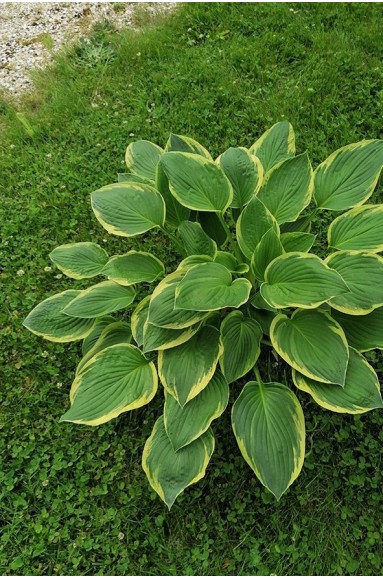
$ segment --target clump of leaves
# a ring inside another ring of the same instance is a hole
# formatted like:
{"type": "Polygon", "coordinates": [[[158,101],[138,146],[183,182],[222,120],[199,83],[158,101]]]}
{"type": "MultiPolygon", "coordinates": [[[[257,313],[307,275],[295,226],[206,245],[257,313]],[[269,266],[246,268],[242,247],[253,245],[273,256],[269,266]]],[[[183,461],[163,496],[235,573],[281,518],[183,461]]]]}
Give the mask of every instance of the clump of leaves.
{"type": "Polygon", "coordinates": [[[156,229],[171,239],[181,258],[177,270],[166,274],[161,260],[146,252],[133,250],[110,257],[98,244],[85,242],[60,246],[51,253],[51,260],[69,277],[83,280],[101,275],[107,279],[82,290],[68,290],[42,301],[28,316],[23,324],[34,333],[57,343],[83,339],[81,360],[70,393],[71,406],[60,420],[96,426],[150,402],[158,390],[158,376],[163,388],[165,408],[143,450],[143,467],[152,486],[169,507],[186,487],[202,478],[215,447],[211,424],[227,409],[230,385],[253,371],[254,379],[245,384],[232,409],[232,427],[242,455],[261,482],[279,499],[300,473],[305,455],[305,428],[303,411],[290,383],[263,382],[261,346],[291,366],[293,384],[329,411],[356,414],[383,407],[377,375],[362,353],[383,346],[383,259],[377,254],[383,250],[383,205],[364,204],[374,191],[383,163],[383,140],[365,140],[339,149],[313,171],[307,153],[295,155],[294,131],[287,121],[274,125],[249,148],[230,148],[214,161],[208,151],[192,138],[171,134],[164,150],[149,141],[132,142],[126,150],[127,173],[119,175],[118,181],[92,193],[91,202],[96,218],[109,233],[129,238],[156,229]],[[328,256],[324,259],[310,252],[316,237],[309,231],[314,216],[323,209],[338,214],[328,229],[328,256]],[[136,305],[136,286],[143,282],[149,294],[136,305]],[[110,314],[125,311],[120,321],[110,314]],[[316,207],[306,212],[312,200],[316,207]]]}

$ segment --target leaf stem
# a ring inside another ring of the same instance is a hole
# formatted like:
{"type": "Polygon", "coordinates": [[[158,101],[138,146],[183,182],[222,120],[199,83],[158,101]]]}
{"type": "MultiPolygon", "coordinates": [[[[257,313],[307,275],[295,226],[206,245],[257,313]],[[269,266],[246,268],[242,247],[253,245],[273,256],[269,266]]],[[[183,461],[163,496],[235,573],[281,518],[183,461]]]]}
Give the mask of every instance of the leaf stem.
{"type": "Polygon", "coordinates": [[[258,367],[255,365],[253,369],[254,373],[255,373],[256,379],[259,385],[261,385],[263,384],[258,367]]]}
{"type": "Polygon", "coordinates": [[[272,342],[266,339],[261,339],[261,343],[270,347],[273,347],[272,343],[270,343],[272,342]]]}
{"type": "Polygon", "coordinates": [[[223,217],[223,213],[217,213],[219,219],[226,233],[229,240],[229,242],[234,253],[239,262],[242,262],[242,256],[238,248],[235,240],[230,230],[223,217]]]}

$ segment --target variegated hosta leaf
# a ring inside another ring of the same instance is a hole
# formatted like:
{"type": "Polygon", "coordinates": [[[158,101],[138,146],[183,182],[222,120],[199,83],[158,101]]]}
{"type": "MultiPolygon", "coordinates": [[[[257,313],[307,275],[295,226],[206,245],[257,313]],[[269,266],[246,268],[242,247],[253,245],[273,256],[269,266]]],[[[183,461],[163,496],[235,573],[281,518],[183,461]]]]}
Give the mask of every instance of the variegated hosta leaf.
{"type": "Polygon", "coordinates": [[[359,414],[367,412],[373,409],[383,407],[378,377],[372,367],[358,351],[350,347],[350,354],[345,383],[343,389],[339,385],[333,384],[322,383],[312,380],[293,369],[293,380],[296,386],[301,390],[309,393],[312,397],[321,407],[338,413],[359,414]]]}
{"type": "Polygon", "coordinates": [[[83,318],[96,318],[129,306],[134,300],[136,293],[132,287],[124,287],[112,281],[104,281],[89,288],[82,291],[63,308],[63,312],[68,316],[83,318]]]}
{"type": "Polygon", "coordinates": [[[129,237],[144,233],[154,228],[163,227],[165,220],[165,203],[163,198],[158,191],[148,185],[132,183],[115,183],[110,185],[105,186],[91,194],[91,200],[92,208],[97,219],[106,230],[110,233],[118,236],[129,237]]]}
{"type": "Polygon", "coordinates": [[[148,322],[158,326],[173,329],[182,329],[195,324],[207,317],[208,313],[198,311],[175,309],[175,296],[177,288],[181,280],[184,276],[185,272],[181,270],[165,277],[152,293],[149,309],[148,322]]]}
{"type": "MultiPolygon", "coordinates": [[[[350,291],[349,292],[335,297],[329,301],[330,306],[349,315],[366,315],[378,307],[383,305],[383,260],[380,256],[370,253],[358,253],[346,251],[342,251],[332,254],[326,259],[326,263],[340,274],[346,283],[350,291]]],[[[359,322],[363,325],[363,319],[359,322]]]]}
{"type": "Polygon", "coordinates": [[[120,321],[116,321],[106,326],[93,346],[93,347],[88,350],[79,363],[76,372],[77,373],[83,370],[87,363],[96,353],[113,345],[124,343],[130,343],[132,334],[129,324],[120,321]]]}
{"type": "Polygon", "coordinates": [[[207,311],[212,311],[221,309],[227,307],[232,307],[237,308],[248,300],[251,288],[251,284],[247,279],[239,278],[233,281],[231,273],[224,266],[217,263],[203,263],[190,269],[179,283],[175,293],[176,294],[175,305],[176,310],[207,311]]]}
{"type": "Polygon", "coordinates": [[[261,163],[258,158],[253,155],[246,149],[242,147],[231,147],[217,158],[216,162],[221,168],[231,183],[233,188],[233,199],[230,206],[234,208],[238,208],[242,209],[258,192],[263,179],[263,168],[261,163]]]}
{"type": "Polygon", "coordinates": [[[176,270],[184,273],[192,267],[193,267],[198,264],[209,262],[213,262],[213,258],[207,255],[190,255],[184,259],[180,262],[176,270]]]}
{"type": "Polygon", "coordinates": [[[161,159],[161,164],[169,180],[169,187],[171,192],[181,204],[193,210],[212,212],[223,212],[227,209],[231,202],[233,197],[233,190],[230,182],[218,166],[212,161],[202,156],[196,154],[180,152],[168,152],[163,155],[161,159]]]}
{"type": "Polygon", "coordinates": [[[112,316],[104,316],[95,320],[91,331],[84,339],[82,345],[82,355],[85,356],[88,352],[95,344],[100,336],[103,330],[109,325],[115,322],[117,320],[112,316]]]}
{"type": "Polygon", "coordinates": [[[334,297],[349,291],[348,287],[338,272],[332,269],[316,255],[298,252],[293,253],[287,253],[275,259],[269,265],[265,273],[265,280],[260,289],[262,296],[271,306],[276,308],[299,307],[307,309],[316,307],[334,297]]]}
{"type": "Polygon", "coordinates": [[[170,329],[156,326],[146,321],[143,330],[143,351],[146,353],[150,351],[170,349],[186,342],[201,328],[201,322],[183,329],[170,329]]]}
{"type": "Polygon", "coordinates": [[[199,481],[204,475],[214,449],[215,442],[213,434],[210,429],[193,442],[176,452],[173,448],[165,430],[163,417],[161,416],[155,424],[151,435],[146,442],[143,453],[142,465],[150,484],[154,490],[170,509],[178,496],[189,486],[199,481]]]}
{"type": "Polygon", "coordinates": [[[138,348],[129,344],[117,344],[102,350],[89,360],[81,372],[77,374],[71,389],[71,408],[61,417],[60,421],[69,421],[93,426],[102,424],[116,417],[124,412],[138,408],[149,403],[156,393],[158,382],[156,370],[153,363],[148,361],[138,348]]]}
{"type": "Polygon", "coordinates": [[[151,296],[149,295],[140,301],[132,313],[131,320],[131,328],[133,337],[139,347],[143,346],[144,334],[144,326],[148,316],[150,300],[151,296]]]}
{"type": "Polygon", "coordinates": [[[367,251],[375,253],[383,251],[383,205],[367,205],[355,208],[337,217],[331,224],[328,231],[328,243],[330,247],[342,250],[348,250],[367,251]]]}
{"type": "Polygon", "coordinates": [[[250,304],[255,308],[261,310],[266,310],[274,313],[278,312],[276,308],[270,306],[263,298],[260,292],[261,291],[256,291],[250,300],[250,304]]]}
{"type": "Polygon", "coordinates": [[[118,177],[117,182],[126,182],[142,184],[147,184],[151,186],[153,184],[151,180],[147,178],[138,175],[134,173],[118,173],[118,177]]]}
{"type": "Polygon", "coordinates": [[[260,344],[263,333],[261,327],[256,320],[248,317],[244,317],[243,313],[239,311],[234,311],[227,315],[221,325],[221,336],[223,347],[223,353],[219,361],[221,369],[228,383],[232,383],[250,371],[255,364],[260,354],[260,344]]]}
{"type": "Polygon", "coordinates": [[[235,273],[243,274],[249,271],[249,265],[246,263],[239,263],[235,256],[228,252],[221,251],[217,251],[217,253],[214,259],[215,262],[227,268],[230,272],[235,273]]]}
{"type": "Polygon", "coordinates": [[[310,202],[313,188],[313,175],[311,165],[306,152],[297,156],[281,162],[276,165],[266,174],[261,188],[257,196],[264,204],[279,224],[296,220],[299,215],[310,202]]]}
{"type": "Polygon", "coordinates": [[[362,352],[368,351],[374,349],[383,349],[383,307],[376,309],[370,313],[361,318],[353,315],[348,315],[339,311],[333,310],[331,314],[341,326],[345,333],[349,345],[362,352]]]}
{"type": "Polygon", "coordinates": [[[67,276],[76,279],[81,279],[90,278],[100,274],[108,259],[108,255],[106,251],[97,244],[89,242],[79,242],[81,243],[67,244],[57,247],[51,252],[49,256],[52,262],[67,276]]]}
{"type": "Polygon", "coordinates": [[[293,252],[308,252],[311,248],[315,240],[316,236],[310,233],[302,232],[286,232],[280,234],[280,240],[286,253],[293,252]]]}
{"type": "Polygon", "coordinates": [[[303,464],[305,453],[305,425],[303,412],[298,400],[292,391],[284,385],[277,383],[271,383],[259,384],[255,382],[248,382],[235,402],[232,411],[232,425],[239,448],[245,460],[252,469],[262,484],[271,491],[278,500],[299,475],[303,464]]]}
{"type": "Polygon", "coordinates": [[[280,240],[279,235],[275,230],[271,228],[265,233],[255,249],[251,261],[251,268],[257,280],[264,281],[265,279],[265,272],[269,264],[276,258],[284,253],[284,249],[280,240]]]}
{"type": "Polygon", "coordinates": [[[174,450],[177,451],[181,448],[189,444],[202,435],[209,427],[213,420],[217,419],[223,413],[227,406],[229,398],[229,388],[226,380],[220,372],[217,371],[202,392],[182,407],[179,404],[172,396],[165,392],[164,419],[165,429],[174,450]]]}
{"type": "Polygon", "coordinates": [[[223,350],[219,332],[216,328],[206,325],[199,330],[189,341],[176,347],[158,352],[158,372],[162,383],[167,391],[183,406],[200,393],[208,384],[215,372],[217,364],[223,350]]]}
{"type": "Polygon", "coordinates": [[[217,215],[218,214],[213,213],[199,212],[197,215],[197,219],[206,233],[211,238],[220,246],[224,245],[227,239],[227,234],[224,228],[217,215]]]}
{"type": "Polygon", "coordinates": [[[172,133],[171,133],[166,145],[165,150],[167,152],[172,151],[187,152],[191,153],[198,154],[208,159],[212,160],[210,153],[199,143],[195,140],[189,137],[172,133]]]}
{"type": "Polygon", "coordinates": [[[214,257],[217,251],[217,246],[214,240],[213,240],[207,235],[198,222],[184,221],[179,225],[178,230],[183,242],[187,255],[191,256],[194,255],[206,255],[214,257]]]}
{"type": "Polygon", "coordinates": [[[111,280],[121,285],[126,286],[132,285],[138,283],[145,282],[149,283],[153,282],[163,275],[165,270],[163,263],[160,260],[149,253],[135,251],[133,250],[123,255],[112,256],[102,270],[102,274],[106,275],[111,280]]]}
{"type": "Polygon", "coordinates": [[[50,341],[57,342],[68,342],[83,339],[91,332],[94,325],[94,319],[80,319],[67,316],[61,311],[75,298],[82,293],[81,291],[71,290],[67,290],[63,292],[48,298],[37,305],[29,314],[22,324],[33,333],[50,341]]]}
{"type": "Polygon", "coordinates": [[[237,222],[236,229],[237,240],[243,254],[250,260],[255,249],[265,233],[272,227],[279,234],[279,228],[278,224],[270,212],[257,197],[252,199],[242,212],[237,222]]]}
{"type": "Polygon", "coordinates": [[[275,124],[262,135],[250,148],[250,152],[259,158],[263,166],[265,172],[269,171],[275,164],[295,155],[295,137],[292,125],[286,121],[282,121],[275,124]]]}
{"type": "Polygon", "coordinates": [[[296,221],[283,223],[280,227],[281,234],[285,233],[300,232],[309,232],[311,229],[311,220],[306,217],[308,216],[304,216],[297,219],[296,221]]]}
{"type": "Polygon", "coordinates": [[[275,317],[276,313],[268,310],[262,309],[252,309],[250,312],[251,317],[257,321],[261,327],[264,334],[270,336],[270,330],[271,324],[275,317]]]}
{"type": "Polygon", "coordinates": [[[338,211],[342,211],[363,204],[371,195],[375,187],[383,165],[383,140],[364,140],[342,147],[333,153],[321,164],[317,168],[314,175],[314,197],[318,207],[338,211]]]}
{"type": "Polygon", "coordinates": [[[349,356],[348,344],[344,333],[340,325],[327,313],[317,310],[296,310],[290,318],[281,314],[275,317],[271,325],[270,334],[272,345],[280,356],[292,367],[313,380],[344,386],[346,372],[349,356]]]}
{"type": "Polygon", "coordinates": [[[125,156],[126,165],[130,171],[150,180],[155,181],[155,175],[156,167],[164,150],[157,145],[149,141],[143,140],[139,140],[130,144],[127,148],[125,156]]]}
{"type": "Polygon", "coordinates": [[[179,203],[169,190],[169,181],[165,172],[161,164],[158,164],[156,172],[156,187],[165,201],[166,209],[166,222],[175,228],[179,226],[181,222],[188,219],[190,215],[190,211],[191,210],[179,203]]]}

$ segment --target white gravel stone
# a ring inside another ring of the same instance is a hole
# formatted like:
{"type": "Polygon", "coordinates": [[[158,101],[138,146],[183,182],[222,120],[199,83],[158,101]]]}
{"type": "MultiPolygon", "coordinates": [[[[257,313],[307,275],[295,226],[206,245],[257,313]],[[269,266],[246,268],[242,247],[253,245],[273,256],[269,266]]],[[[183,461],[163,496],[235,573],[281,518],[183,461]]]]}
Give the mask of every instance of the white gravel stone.
{"type": "Polygon", "coordinates": [[[0,90],[4,90],[16,96],[31,87],[32,82],[28,73],[34,68],[42,67],[51,62],[54,52],[78,39],[87,35],[95,23],[106,19],[112,22],[117,29],[124,27],[133,27],[133,12],[139,5],[144,6],[150,11],[156,13],[171,9],[176,4],[169,2],[160,2],[147,4],[130,2],[121,2],[117,3],[107,2],[102,3],[74,2],[2,2],[0,6],[0,90]]]}

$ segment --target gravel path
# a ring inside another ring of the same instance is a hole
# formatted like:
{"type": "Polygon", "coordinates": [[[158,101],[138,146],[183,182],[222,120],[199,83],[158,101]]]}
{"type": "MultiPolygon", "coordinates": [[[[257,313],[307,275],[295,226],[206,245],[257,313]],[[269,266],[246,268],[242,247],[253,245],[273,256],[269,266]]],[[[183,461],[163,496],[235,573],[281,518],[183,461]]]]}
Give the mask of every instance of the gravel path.
{"type": "MultiPolygon", "coordinates": [[[[65,44],[81,37],[86,36],[93,25],[98,21],[105,19],[112,21],[117,29],[123,27],[133,27],[133,12],[140,3],[123,2],[105,3],[67,2],[4,2],[0,6],[0,90],[4,90],[16,96],[22,92],[30,88],[32,83],[28,74],[31,69],[43,66],[51,61],[53,53],[65,44]]],[[[155,4],[145,4],[147,10],[159,12],[170,8],[175,5],[168,2],[159,2],[155,4]]]]}

